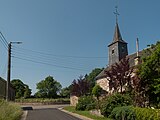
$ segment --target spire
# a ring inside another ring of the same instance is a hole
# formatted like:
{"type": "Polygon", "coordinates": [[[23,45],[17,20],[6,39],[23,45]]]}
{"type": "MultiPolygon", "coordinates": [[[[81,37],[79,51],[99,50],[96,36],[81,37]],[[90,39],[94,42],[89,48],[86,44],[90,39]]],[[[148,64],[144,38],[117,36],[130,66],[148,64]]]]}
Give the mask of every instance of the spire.
{"type": "Polygon", "coordinates": [[[119,28],[117,21],[116,24],[115,31],[114,35],[113,42],[119,41],[123,41],[122,38],[119,28]]]}
{"type": "Polygon", "coordinates": [[[118,6],[115,7],[115,12],[114,13],[116,17],[116,24],[115,31],[114,35],[113,42],[119,41],[123,41],[122,38],[119,28],[118,23],[118,16],[120,15],[118,11],[118,6]]]}

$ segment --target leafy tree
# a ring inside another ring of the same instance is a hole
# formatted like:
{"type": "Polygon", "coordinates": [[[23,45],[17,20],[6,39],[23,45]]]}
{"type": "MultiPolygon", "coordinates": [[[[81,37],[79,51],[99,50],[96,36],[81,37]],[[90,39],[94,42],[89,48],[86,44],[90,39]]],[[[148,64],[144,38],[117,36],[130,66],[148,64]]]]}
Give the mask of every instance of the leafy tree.
{"type": "Polygon", "coordinates": [[[57,93],[60,91],[61,87],[62,87],[60,83],[55,80],[54,80],[52,76],[49,76],[44,79],[46,80],[43,80],[38,83],[37,82],[37,87],[35,87],[39,90],[38,91],[35,95],[36,97],[45,98],[56,98],[57,97],[57,93]]]}
{"type": "Polygon", "coordinates": [[[100,86],[96,84],[93,88],[92,90],[92,94],[97,98],[97,104],[98,110],[100,108],[99,103],[99,98],[101,95],[103,91],[103,90],[100,86]]]}
{"type": "Polygon", "coordinates": [[[61,88],[60,95],[63,99],[64,98],[69,98],[70,96],[71,86],[67,87],[66,87],[62,89],[61,88]]]}
{"type": "Polygon", "coordinates": [[[92,90],[95,85],[95,80],[96,76],[100,74],[104,69],[105,68],[96,68],[92,70],[91,73],[88,73],[90,74],[85,76],[86,80],[88,80],[90,83],[90,92],[92,92],[92,90]]]}
{"type": "Polygon", "coordinates": [[[116,64],[112,65],[110,69],[105,71],[105,73],[107,77],[108,81],[109,79],[109,86],[111,91],[113,88],[114,92],[118,92],[119,88],[121,93],[123,92],[123,89],[127,83],[127,88],[130,88],[131,86],[131,75],[133,71],[130,67],[129,64],[129,58],[124,58],[118,63],[114,63],[116,64]]]}
{"type": "Polygon", "coordinates": [[[21,98],[22,97],[26,98],[31,96],[31,89],[29,89],[29,86],[25,84],[20,80],[19,79],[15,79],[11,81],[12,86],[15,88],[16,96],[16,98],[21,98]]]}
{"type": "Polygon", "coordinates": [[[144,59],[139,71],[139,76],[141,80],[140,84],[142,88],[142,89],[145,93],[145,95],[148,99],[150,105],[151,104],[156,105],[158,108],[158,104],[160,104],[160,44],[158,41],[156,47],[150,56],[145,57],[145,59],[144,59]]]}
{"type": "Polygon", "coordinates": [[[71,85],[71,95],[75,95],[79,97],[82,96],[90,94],[89,93],[90,84],[89,81],[84,78],[82,77],[84,76],[80,76],[79,79],[75,80],[74,79],[71,85]]]}
{"type": "Polygon", "coordinates": [[[25,85],[24,98],[29,98],[31,95],[31,88],[30,90],[28,85],[25,85]]]}
{"type": "Polygon", "coordinates": [[[97,98],[98,101],[99,99],[99,98],[101,95],[103,90],[99,85],[95,85],[92,90],[92,94],[97,98]]]}
{"type": "Polygon", "coordinates": [[[144,85],[143,85],[141,80],[139,76],[138,75],[138,71],[139,70],[135,71],[135,74],[133,78],[132,77],[133,84],[133,88],[132,95],[135,107],[136,106],[141,107],[145,107],[145,100],[146,102],[145,98],[147,98],[145,96],[144,85]]]}

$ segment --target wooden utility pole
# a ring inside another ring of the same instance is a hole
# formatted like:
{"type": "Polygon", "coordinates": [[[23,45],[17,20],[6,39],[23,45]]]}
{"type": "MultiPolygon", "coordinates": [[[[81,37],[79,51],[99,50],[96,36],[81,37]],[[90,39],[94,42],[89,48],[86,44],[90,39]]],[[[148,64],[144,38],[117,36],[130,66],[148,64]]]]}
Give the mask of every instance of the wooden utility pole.
{"type": "Polygon", "coordinates": [[[6,101],[9,101],[10,99],[10,80],[11,66],[11,41],[8,45],[8,68],[7,77],[7,81],[6,85],[7,83],[6,90],[6,101]]]}
{"type": "Polygon", "coordinates": [[[23,42],[10,42],[8,45],[8,66],[7,79],[6,92],[6,101],[10,101],[11,99],[10,85],[11,71],[11,50],[12,44],[20,44],[23,42]]]}

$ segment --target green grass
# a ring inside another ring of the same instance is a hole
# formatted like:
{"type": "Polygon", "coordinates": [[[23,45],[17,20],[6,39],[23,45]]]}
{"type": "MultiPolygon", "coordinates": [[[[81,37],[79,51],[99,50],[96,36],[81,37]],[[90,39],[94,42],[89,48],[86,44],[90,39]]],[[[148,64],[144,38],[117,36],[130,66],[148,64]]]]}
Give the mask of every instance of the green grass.
{"type": "Polygon", "coordinates": [[[67,106],[63,108],[65,109],[63,110],[66,110],[70,112],[75,113],[80,115],[85,116],[92,119],[97,120],[111,120],[111,119],[103,117],[98,117],[100,116],[93,115],[88,111],[76,111],[74,106],[67,106]]]}
{"type": "Polygon", "coordinates": [[[0,101],[0,120],[20,120],[22,114],[22,110],[21,110],[20,106],[13,104],[15,103],[11,103],[1,100],[0,101]]]}

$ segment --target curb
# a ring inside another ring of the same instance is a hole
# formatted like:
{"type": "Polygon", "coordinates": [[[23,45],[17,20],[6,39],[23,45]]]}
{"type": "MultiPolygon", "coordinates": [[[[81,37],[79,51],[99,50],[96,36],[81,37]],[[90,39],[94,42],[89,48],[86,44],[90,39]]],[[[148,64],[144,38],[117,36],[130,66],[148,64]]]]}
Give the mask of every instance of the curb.
{"type": "Polygon", "coordinates": [[[78,114],[67,111],[62,108],[57,108],[60,110],[66,113],[81,119],[84,120],[95,120],[90,118],[89,118],[78,114]]]}
{"type": "Polygon", "coordinates": [[[26,120],[26,119],[28,112],[29,111],[23,111],[23,113],[20,120],[26,120]]]}

